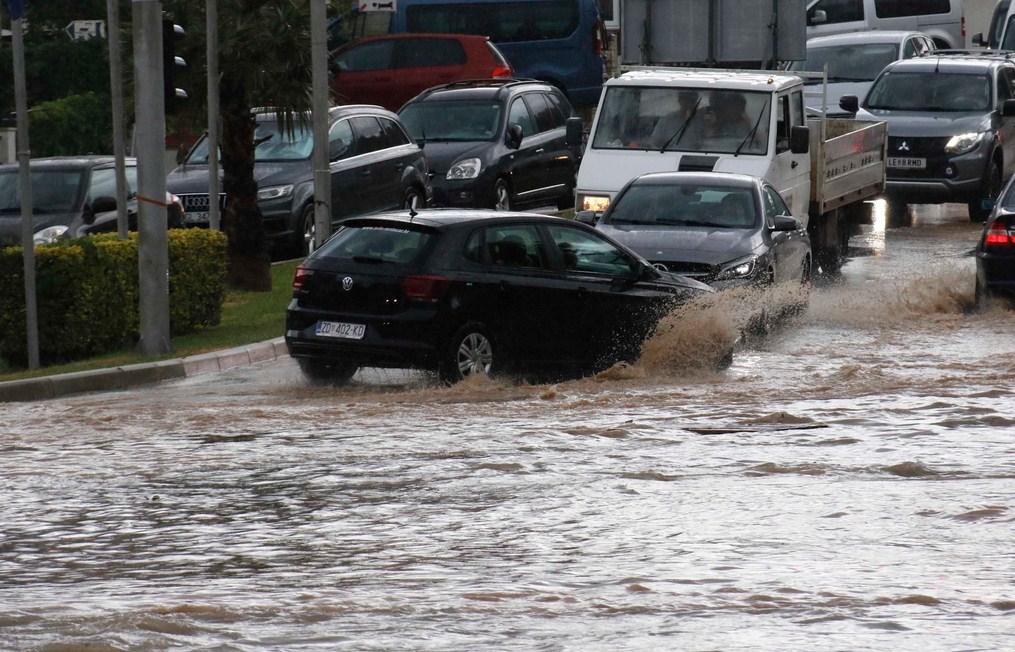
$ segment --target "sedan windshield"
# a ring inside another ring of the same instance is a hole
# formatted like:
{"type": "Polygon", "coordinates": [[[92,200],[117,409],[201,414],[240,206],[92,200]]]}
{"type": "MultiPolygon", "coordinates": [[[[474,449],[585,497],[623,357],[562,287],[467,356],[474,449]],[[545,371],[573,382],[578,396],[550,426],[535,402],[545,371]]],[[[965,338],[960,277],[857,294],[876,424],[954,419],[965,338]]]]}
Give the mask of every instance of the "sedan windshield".
{"type": "Polygon", "coordinates": [[[701,90],[690,88],[620,87],[609,88],[603,102],[592,146],[598,149],[630,149],[724,153],[765,154],[768,148],[769,93],[725,90],[701,90]]]}
{"type": "MultiPolygon", "coordinates": [[[[828,66],[828,83],[847,82],[859,82],[872,81],[890,63],[898,58],[899,46],[893,43],[865,43],[807,48],[807,60],[791,62],[789,70],[821,72],[828,66]]],[[[820,83],[822,80],[808,80],[808,83],[820,83]]]]}
{"type": "Polygon", "coordinates": [[[866,103],[866,108],[888,110],[958,112],[988,111],[991,106],[991,86],[989,77],[981,74],[916,72],[912,73],[888,72],[879,78],[871,90],[866,103]]]}
{"type": "MultiPolygon", "coordinates": [[[[258,121],[255,132],[255,161],[303,160],[310,157],[313,147],[313,136],[311,128],[296,125],[291,132],[281,129],[276,121],[258,121]]],[[[187,163],[207,163],[208,157],[207,138],[202,138],[193,149],[187,159],[187,163]]]]}
{"type": "Polygon", "coordinates": [[[747,188],[689,183],[670,185],[642,183],[632,185],[618,199],[604,218],[602,223],[616,226],[633,225],[666,228],[686,226],[729,229],[751,228],[757,225],[758,213],[753,191],[747,188]]]}
{"type": "Polygon", "coordinates": [[[418,141],[489,141],[494,139],[499,130],[501,111],[501,104],[484,101],[427,101],[408,105],[402,109],[399,115],[412,137],[418,141]]]}
{"type": "MultiPolygon", "coordinates": [[[[30,170],[33,212],[38,213],[67,213],[76,210],[80,198],[84,174],[84,170],[30,170]]],[[[0,213],[19,213],[21,205],[19,186],[19,178],[17,170],[0,173],[0,213]]]]}

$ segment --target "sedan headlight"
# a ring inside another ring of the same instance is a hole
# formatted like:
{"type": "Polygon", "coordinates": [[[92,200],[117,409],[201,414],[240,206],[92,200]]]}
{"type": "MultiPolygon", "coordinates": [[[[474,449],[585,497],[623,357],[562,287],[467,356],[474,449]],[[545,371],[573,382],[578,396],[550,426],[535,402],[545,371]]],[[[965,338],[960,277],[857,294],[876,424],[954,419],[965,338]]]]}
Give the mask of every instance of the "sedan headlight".
{"type": "Polygon", "coordinates": [[[33,243],[36,245],[49,244],[55,242],[67,232],[68,227],[64,225],[55,225],[40,230],[33,235],[33,243]]]}
{"type": "Polygon", "coordinates": [[[576,210],[583,211],[592,211],[598,213],[605,212],[611,203],[611,199],[609,195],[586,194],[580,193],[577,195],[576,210]]]}
{"type": "Polygon", "coordinates": [[[286,197],[292,194],[293,190],[293,185],[289,185],[271,186],[259,189],[257,193],[257,200],[271,200],[286,197]]]}
{"type": "Polygon", "coordinates": [[[950,138],[945,147],[946,153],[953,154],[963,154],[975,148],[980,142],[985,134],[985,132],[970,132],[957,135],[950,138]]]}
{"type": "Polygon", "coordinates": [[[747,258],[739,259],[725,265],[716,277],[716,280],[729,280],[749,278],[754,274],[757,266],[757,256],[752,256],[747,258]]]}
{"type": "Polygon", "coordinates": [[[457,162],[447,171],[446,179],[451,180],[460,180],[473,179],[478,177],[482,168],[482,161],[478,158],[469,158],[457,162]]]}

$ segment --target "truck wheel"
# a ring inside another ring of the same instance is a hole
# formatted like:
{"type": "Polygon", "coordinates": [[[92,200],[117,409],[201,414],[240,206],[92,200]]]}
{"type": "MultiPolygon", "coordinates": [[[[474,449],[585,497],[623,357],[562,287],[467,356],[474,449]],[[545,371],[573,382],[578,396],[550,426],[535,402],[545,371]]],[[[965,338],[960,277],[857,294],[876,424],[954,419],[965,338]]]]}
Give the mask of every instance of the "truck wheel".
{"type": "Polygon", "coordinates": [[[1002,182],[1002,174],[999,166],[996,163],[991,165],[983,187],[979,196],[968,202],[968,211],[970,221],[978,223],[985,221],[992,211],[992,207],[989,208],[984,206],[984,201],[991,205],[1000,193],[1002,182]]]}
{"type": "Polygon", "coordinates": [[[495,347],[488,331],[482,324],[472,322],[464,325],[450,338],[442,359],[439,364],[438,372],[442,381],[451,384],[458,382],[469,376],[482,373],[488,375],[496,373],[498,361],[495,347]]]}
{"type": "Polygon", "coordinates": [[[308,382],[313,385],[324,385],[339,386],[347,384],[358,370],[358,366],[350,363],[334,362],[324,362],[320,360],[308,358],[299,358],[298,361],[301,371],[308,382]]]}

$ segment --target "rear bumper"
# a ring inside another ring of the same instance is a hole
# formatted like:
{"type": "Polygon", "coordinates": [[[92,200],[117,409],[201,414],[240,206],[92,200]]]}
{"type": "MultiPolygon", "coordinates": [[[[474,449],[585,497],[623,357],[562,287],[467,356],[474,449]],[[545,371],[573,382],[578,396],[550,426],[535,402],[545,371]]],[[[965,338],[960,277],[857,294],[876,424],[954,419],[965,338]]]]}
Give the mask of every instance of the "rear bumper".
{"type": "Polygon", "coordinates": [[[977,275],[981,285],[993,293],[1002,294],[1015,299],[1015,255],[999,255],[977,250],[976,257],[977,275]]]}
{"type": "Polygon", "coordinates": [[[493,179],[486,174],[475,179],[463,180],[449,180],[443,175],[435,175],[431,182],[433,195],[432,205],[438,207],[454,207],[477,208],[492,207],[494,204],[493,179]]]}

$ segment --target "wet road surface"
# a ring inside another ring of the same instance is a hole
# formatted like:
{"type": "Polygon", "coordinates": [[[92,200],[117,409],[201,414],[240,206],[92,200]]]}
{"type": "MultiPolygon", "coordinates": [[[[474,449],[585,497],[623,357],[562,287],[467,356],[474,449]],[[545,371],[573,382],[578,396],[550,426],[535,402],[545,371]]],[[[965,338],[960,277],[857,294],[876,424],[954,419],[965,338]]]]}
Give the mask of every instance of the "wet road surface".
{"type": "Polygon", "coordinates": [[[388,650],[1015,650],[1015,314],[998,309],[971,313],[973,260],[967,255],[979,232],[960,209],[922,210],[914,228],[872,232],[854,240],[858,253],[836,283],[813,289],[806,313],[743,346],[726,372],[694,370],[693,359],[723,337],[744,299],[732,297],[674,325],[647,348],[642,365],[548,386],[482,378],[445,389],[419,373],[364,370],[349,388],[310,388],[290,360],[128,392],[86,395],[50,402],[0,405],[0,479],[0,649],[72,650],[253,649],[388,650]]]}

